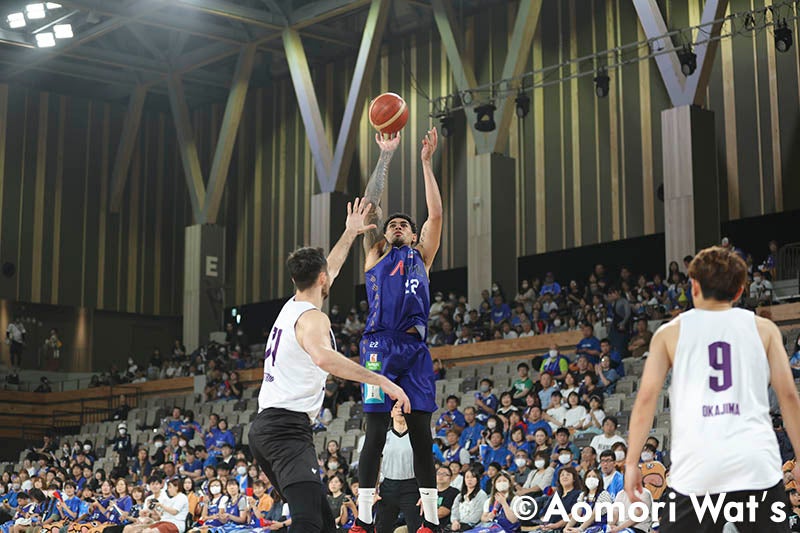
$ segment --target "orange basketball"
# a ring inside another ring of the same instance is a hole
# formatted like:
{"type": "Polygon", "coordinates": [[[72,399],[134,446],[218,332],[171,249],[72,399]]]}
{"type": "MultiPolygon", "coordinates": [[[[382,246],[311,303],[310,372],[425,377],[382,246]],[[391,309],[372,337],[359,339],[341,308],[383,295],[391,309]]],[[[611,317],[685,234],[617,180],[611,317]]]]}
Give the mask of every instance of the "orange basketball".
{"type": "Polygon", "coordinates": [[[402,97],[394,93],[384,93],[375,98],[370,104],[369,109],[369,120],[373,127],[379,132],[383,134],[391,134],[399,132],[407,124],[409,113],[408,106],[402,97]]]}

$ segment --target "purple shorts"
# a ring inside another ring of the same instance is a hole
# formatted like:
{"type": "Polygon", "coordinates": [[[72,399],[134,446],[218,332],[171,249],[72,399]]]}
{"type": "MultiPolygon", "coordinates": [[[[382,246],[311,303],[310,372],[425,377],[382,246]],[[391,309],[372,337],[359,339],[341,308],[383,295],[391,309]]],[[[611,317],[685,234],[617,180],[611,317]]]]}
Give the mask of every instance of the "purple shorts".
{"type": "MultiPolygon", "coordinates": [[[[402,388],[410,400],[413,411],[433,412],[437,410],[435,398],[435,384],[432,359],[426,343],[416,336],[403,332],[382,331],[363,335],[360,344],[360,352],[361,364],[370,370],[380,373],[402,388]]],[[[379,387],[365,384],[362,387],[362,399],[365,412],[379,413],[390,412],[394,402],[379,387]]]]}

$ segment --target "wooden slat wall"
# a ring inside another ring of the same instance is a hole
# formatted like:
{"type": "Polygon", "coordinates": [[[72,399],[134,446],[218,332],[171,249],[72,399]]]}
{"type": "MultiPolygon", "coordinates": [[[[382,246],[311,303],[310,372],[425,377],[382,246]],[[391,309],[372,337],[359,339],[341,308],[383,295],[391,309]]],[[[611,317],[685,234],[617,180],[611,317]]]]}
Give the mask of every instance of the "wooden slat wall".
{"type": "Polygon", "coordinates": [[[190,222],[180,170],[160,150],[170,155],[175,146],[171,127],[164,131],[164,123],[171,124],[170,116],[147,114],[142,124],[121,211],[117,214],[108,212],[108,185],[125,109],[100,102],[30,90],[16,86],[0,85],[0,209],[0,261],[15,263],[18,273],[12,278],[0,277],[0,298],[35,303],[48,303],[158,315],[180,314],[181,264],[172,260],[182,256],[183,227],[190,222]]]}
{"type": "MultiPolygon", "coordinates": [[[[179,314],[181,308],[183,229],[192,219],[170,116],[145,114],[120,214],[107,211],[108,182],[124,113],[124,108],[0,84],[0,244],[0,261],[16,262],[19,274],[12,279],[0,277],[0,297],[151,314],[179,314]]],[[[517,254],[526,255],[663,232],[663,204],[655,197],[662,177],[660,112],[670,104],[653,63],[640,62],[612,72],[609,98],[596,99],[591,77],[534,91],[530,115],[512,122],[508,154],[517,159],[519,197],[509,200],[509,215],[518,217],[517,254]]],[[[291,250],[309,241],[310,196],[318,190],[312,159],[289,79],[250,90],[218,220],[226,227],[229,301],[240,304],[284,297],[292,290],[283,262],[291,250]]],[[[707,94],[707,105],[716,115],[723,220],[800,208],[800,45],[785,54],[776,54],[770,31],[755,35],[722,41],[707,94]]],[[[426,211],[418,157],[420,136],[435,122],[428,117],[427,98],[451,93],[455,88],[435,28],[384,44],[369,91],[373,96],[389,89],[404,95],[413,112],[400,151],[392,162],[383,211],[405,211],[422,220],[426,211]]],[[[531,70],[643,38],[634,9],[627,0],[545,2],[528,66],[531,70]]],[[[435,165],[445,205],[444,236],[434,269],[466,267],[466,158],[469,145],[466,122],[475,118],[457,113],[455,136],[443,140],[435,165]]],[[[473,56],[480,83],[498,79],[516,6],[513,2],[462,20],[465,50],[473,56]]],[[[337,134],[349,86],[354,57],[315,67],[312,72],[329,141],[337,134]]],[[[358,124],[358,143],[350,172],[339,188],[351,197],[362,193],[378,155],[365,112],[358,124]]],[[[213,105],[192,111],[202,168],[208,173],[223,106],[213,105]]],[[[669,27],[697,24],[703,0],[666,3],[669,27]]],[[[731,0],[731,12],[761,7],[772,0],[731,0]]]]}

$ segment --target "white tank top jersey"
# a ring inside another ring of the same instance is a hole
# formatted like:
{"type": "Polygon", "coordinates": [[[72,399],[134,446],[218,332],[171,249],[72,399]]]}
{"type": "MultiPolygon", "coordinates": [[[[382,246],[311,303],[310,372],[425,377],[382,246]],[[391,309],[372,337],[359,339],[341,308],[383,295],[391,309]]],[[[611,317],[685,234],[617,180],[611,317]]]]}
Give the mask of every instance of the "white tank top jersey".
{"type": "Polygon", "coordinates": [[[673,364],[670,392],[672,465],[668,485],[681,494],[713,494],[743,490],[760,490],[770,488],[782,480],[781,459],[769,412],[768,388],[770,381],[770,370],[765,350],[752,312],[736,308],[722,311],[691,310],[680,315],[680,331],[673,364]]]}
{"type": "MultiPolygon", "coordinates": [[[[297,412],[305,412],[312,421],[320,411],[324,397],[325,384],[328,373],[317,366],[306,351],[298,343],[295,332],[295,326],[301,315],[308,311],[318,309],[310,302],[298,302],[292,298],[285,303],[270,332],[265,351],[263,379],[259,395],[259,412],[269,408],[281,408],[297,412]]],[[[335,340],[331,331],[331,343],[335,350],[335,340]]]]}

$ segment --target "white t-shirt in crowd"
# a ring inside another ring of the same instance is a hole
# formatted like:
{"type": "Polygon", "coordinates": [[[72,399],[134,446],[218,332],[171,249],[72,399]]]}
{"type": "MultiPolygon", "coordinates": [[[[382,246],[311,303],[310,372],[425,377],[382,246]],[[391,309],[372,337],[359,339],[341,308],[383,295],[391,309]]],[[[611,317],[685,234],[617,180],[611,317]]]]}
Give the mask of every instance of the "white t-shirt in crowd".
{"type": "Polygon", "coordinates": [[[616,434],[611,437],[606,437],[605,434],[600,434],[593,438],[590,445],[594,448],[598,455],[604,451],[609,450],[618,442],[625,443],[625,439],[616,434]]]}
{"type": "Polygon", "coordinates": [[[174,524],[178,529],[179,533],[184,533],[189,507],[188,499],[186,495],[182,493],[178,493],[175,497],[170,498],[165,490],[162,491],[158,499],[162,505],[178,510],[178,513],[174,515],[165,511],[161,513],[161,521],[174,524]]]}

